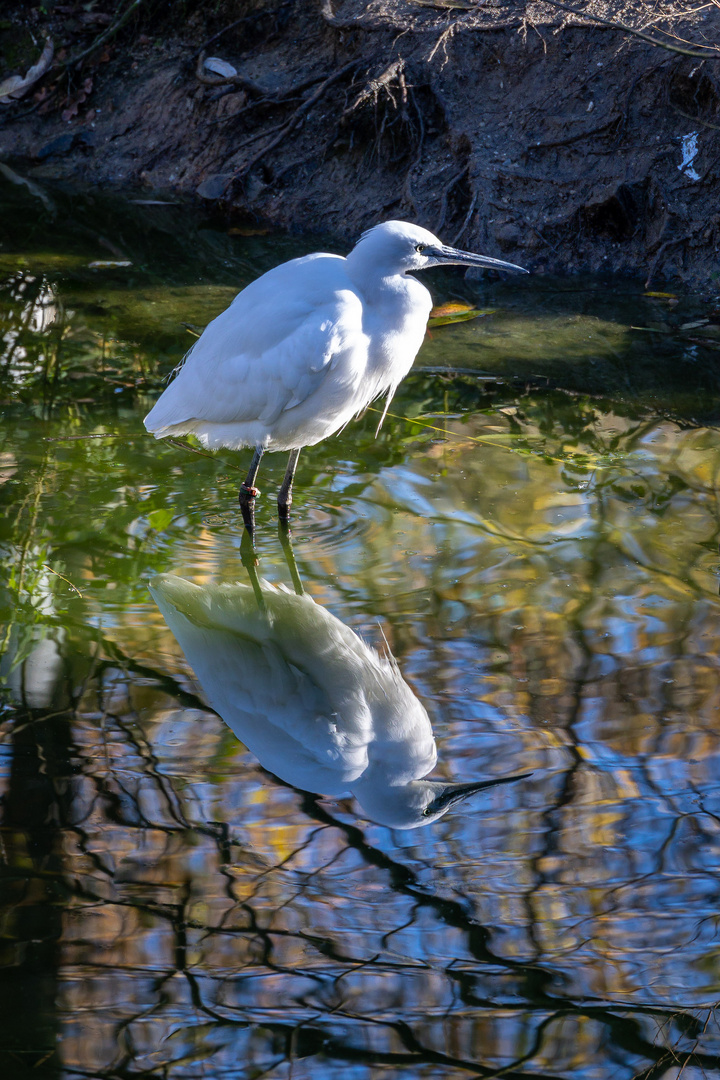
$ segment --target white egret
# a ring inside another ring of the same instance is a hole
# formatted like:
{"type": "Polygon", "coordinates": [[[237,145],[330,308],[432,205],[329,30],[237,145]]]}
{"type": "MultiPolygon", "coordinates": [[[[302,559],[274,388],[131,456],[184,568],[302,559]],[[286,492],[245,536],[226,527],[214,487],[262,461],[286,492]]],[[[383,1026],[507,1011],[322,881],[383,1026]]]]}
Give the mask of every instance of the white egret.
{"type": "Polygon", "coordinates": [[[252,532],[256,476],[264,450],[290,451],[288,466],[278,496],[279,516],[287,520],[294,474],[301,448],[318,442],[344,427],[376,398],[386,394],[385,412],[400,381],[407,374],[422,343],[432,303],[429,291],[407,272],[451,264],[527,272],[515,264],[446,247],[431,232],[407,222],[389,221],[368,230],[346,258],[320,252],[286,262],[253,281],[204,330],[177,373],[145,419],[145,427],[156,437],[193,434],[208,448],[255,447],[252,464],[240,491],[240,503],[246,525],[252,532]]]}
{"type": "Polygon", "coordinates": [[[410,829],[438,820],[455,803],[480,790],[524,777],[525,773],[464,784],[422,779],[436,765],[437,753],[428,713],[403,679],[393,658],[383,659],[342,622],[305,595],[298,595],[262,582],[262,607],[251,587],[242,584],[196,585],[169,573],[153,578],[149,590],[198,678],[212,707],[266,769],[297,788],[328,796],[341,796],[350,790],[370,820],[391,827],[410,829]]]}

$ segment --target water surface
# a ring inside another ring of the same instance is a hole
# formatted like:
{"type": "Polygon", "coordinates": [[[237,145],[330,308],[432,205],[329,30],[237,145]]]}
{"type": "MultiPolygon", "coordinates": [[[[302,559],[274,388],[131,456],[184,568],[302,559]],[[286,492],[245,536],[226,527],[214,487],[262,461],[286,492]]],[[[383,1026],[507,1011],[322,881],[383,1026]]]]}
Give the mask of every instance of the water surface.
{"type": "MultiPolygon", "coordinates": [[[[320,242],[226,230],[185,209],[7,186],[2,188],[0,514],[2,946],[0,1056],[3,1077],[309,1077],[351,1076],[720,1077],[720,939],[718,935],[720,840],[718,509],[720,389],[715,313],[689,297],[647,296],[636,282],[470,281],[451,271],[424,277],[439,300],[464,299],[494,314],[433,331],[377,439],[375,412],[300,457],[291,548],[304,592],[318,607],[398,665],[400,675],[431,720],[439,757],[431,778],[450,783],[532,772],[529,778],[472,796],[426,827],[396,829],[376,822],[349,795],[300,791],[266,770],[220,718],[147,588],[154,575],[172,573],[203,588],[251,580],[235,493],[248,461],[229,451],[210,456],[146,437],[140,419],[193,338],[184,325],[201,326],[262,270],[320,242]]],[[[257,574],[272,586],[297,587],[272,512],[284,456],[264,458],[258,509],[257,574]]]]}

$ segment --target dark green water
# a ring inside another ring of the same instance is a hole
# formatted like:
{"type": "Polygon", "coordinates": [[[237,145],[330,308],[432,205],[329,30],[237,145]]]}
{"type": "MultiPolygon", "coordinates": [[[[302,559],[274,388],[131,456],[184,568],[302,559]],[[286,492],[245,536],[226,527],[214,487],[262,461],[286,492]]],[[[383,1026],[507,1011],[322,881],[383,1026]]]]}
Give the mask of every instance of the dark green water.
{"type": "MultiPolygon", "coordinates": [[[[476,795],[421,829],[394,829],[372,822],[352,798],[303,793],[267,772],[207,704],[207,694],[147,590],[154,574],[171,572],[209,590],[221,582],[248,582],[236,495],[247,457],[229,452],[204,457],[144,435],[141,417],[192,340],[183,323],[203,325],[246,283],[278,261],[319,245],[316,240],[226,234],[186,208],[31,191],[2,181],[0,512],[2,684],[0,724],[0,1074],[3,1078],[160,1077],[507,1077],[720,1077],[720,611],[719,598],[720,358],[716,310],[685,297],[647,297],[636,283],[522,281],[482,284],[449,272],[425,277],[438,299],[470,299],[494,315],[434,331],[376,440],[374,412],[300,457],[291,546],[307,597],[378,650],[392,653],[409,688],[428,711],[439,750],[434,778],[464,781],[532,771],[532,777],[476,795]]],[[[263,461],[257,544],[258,574],[272,585],[293,585],[272,508],[286,462],[274,454],[263,461]]],[[[248,689],[262,699],[262,676],[248,669],[248,689]]]]}

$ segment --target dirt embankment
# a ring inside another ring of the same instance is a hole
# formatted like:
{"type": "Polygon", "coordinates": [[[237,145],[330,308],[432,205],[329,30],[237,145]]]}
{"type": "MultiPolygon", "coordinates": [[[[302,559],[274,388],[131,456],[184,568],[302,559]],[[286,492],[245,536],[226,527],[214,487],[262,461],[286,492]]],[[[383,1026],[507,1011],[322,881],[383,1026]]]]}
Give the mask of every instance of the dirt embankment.
{"type": "Polygon", "coordinates": [[[45,36],[53,38],[55,54],[48,71],[19,100],[0,105],[0,155],[16,174],[38,183],[44,178],[192,193],[230,213],[287,227],[354,236],[375,221],[393,216],[414,219],[457,244],[520,261],[537,272],[611,271],[658,282],[676,279],[713,294],[720,291],[720,4],[576,0],[575,4],[505,0],[373,0],[365,6],[349,0],[239,0],[193,9],[190,4],[161,5],[136,0],[117,6],[109,1],[15,9],[13,47],[4,57],[2,76],[21,73],[38,60],[45,36]]]}

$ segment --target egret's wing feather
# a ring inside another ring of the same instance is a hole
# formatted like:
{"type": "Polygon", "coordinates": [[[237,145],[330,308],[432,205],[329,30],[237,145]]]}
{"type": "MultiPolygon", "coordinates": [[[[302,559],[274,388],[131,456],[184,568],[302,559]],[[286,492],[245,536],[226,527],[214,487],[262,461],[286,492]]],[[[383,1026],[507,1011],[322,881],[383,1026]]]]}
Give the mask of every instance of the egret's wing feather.
{"type": "Polygon", "coordinates": [[[256,420],[271,425],[283,411],[297,406],[318,390],[335,359],[350,352],[363,337],[361,299],[345,282],[341,260],[325,255],[320,259],[297,260],[276,269],[246,288],[208,327],[192,348],[183,366],[146,419],[146,427],[157,434],[165,428],[196,419],[224,425],[256,420]]]}

